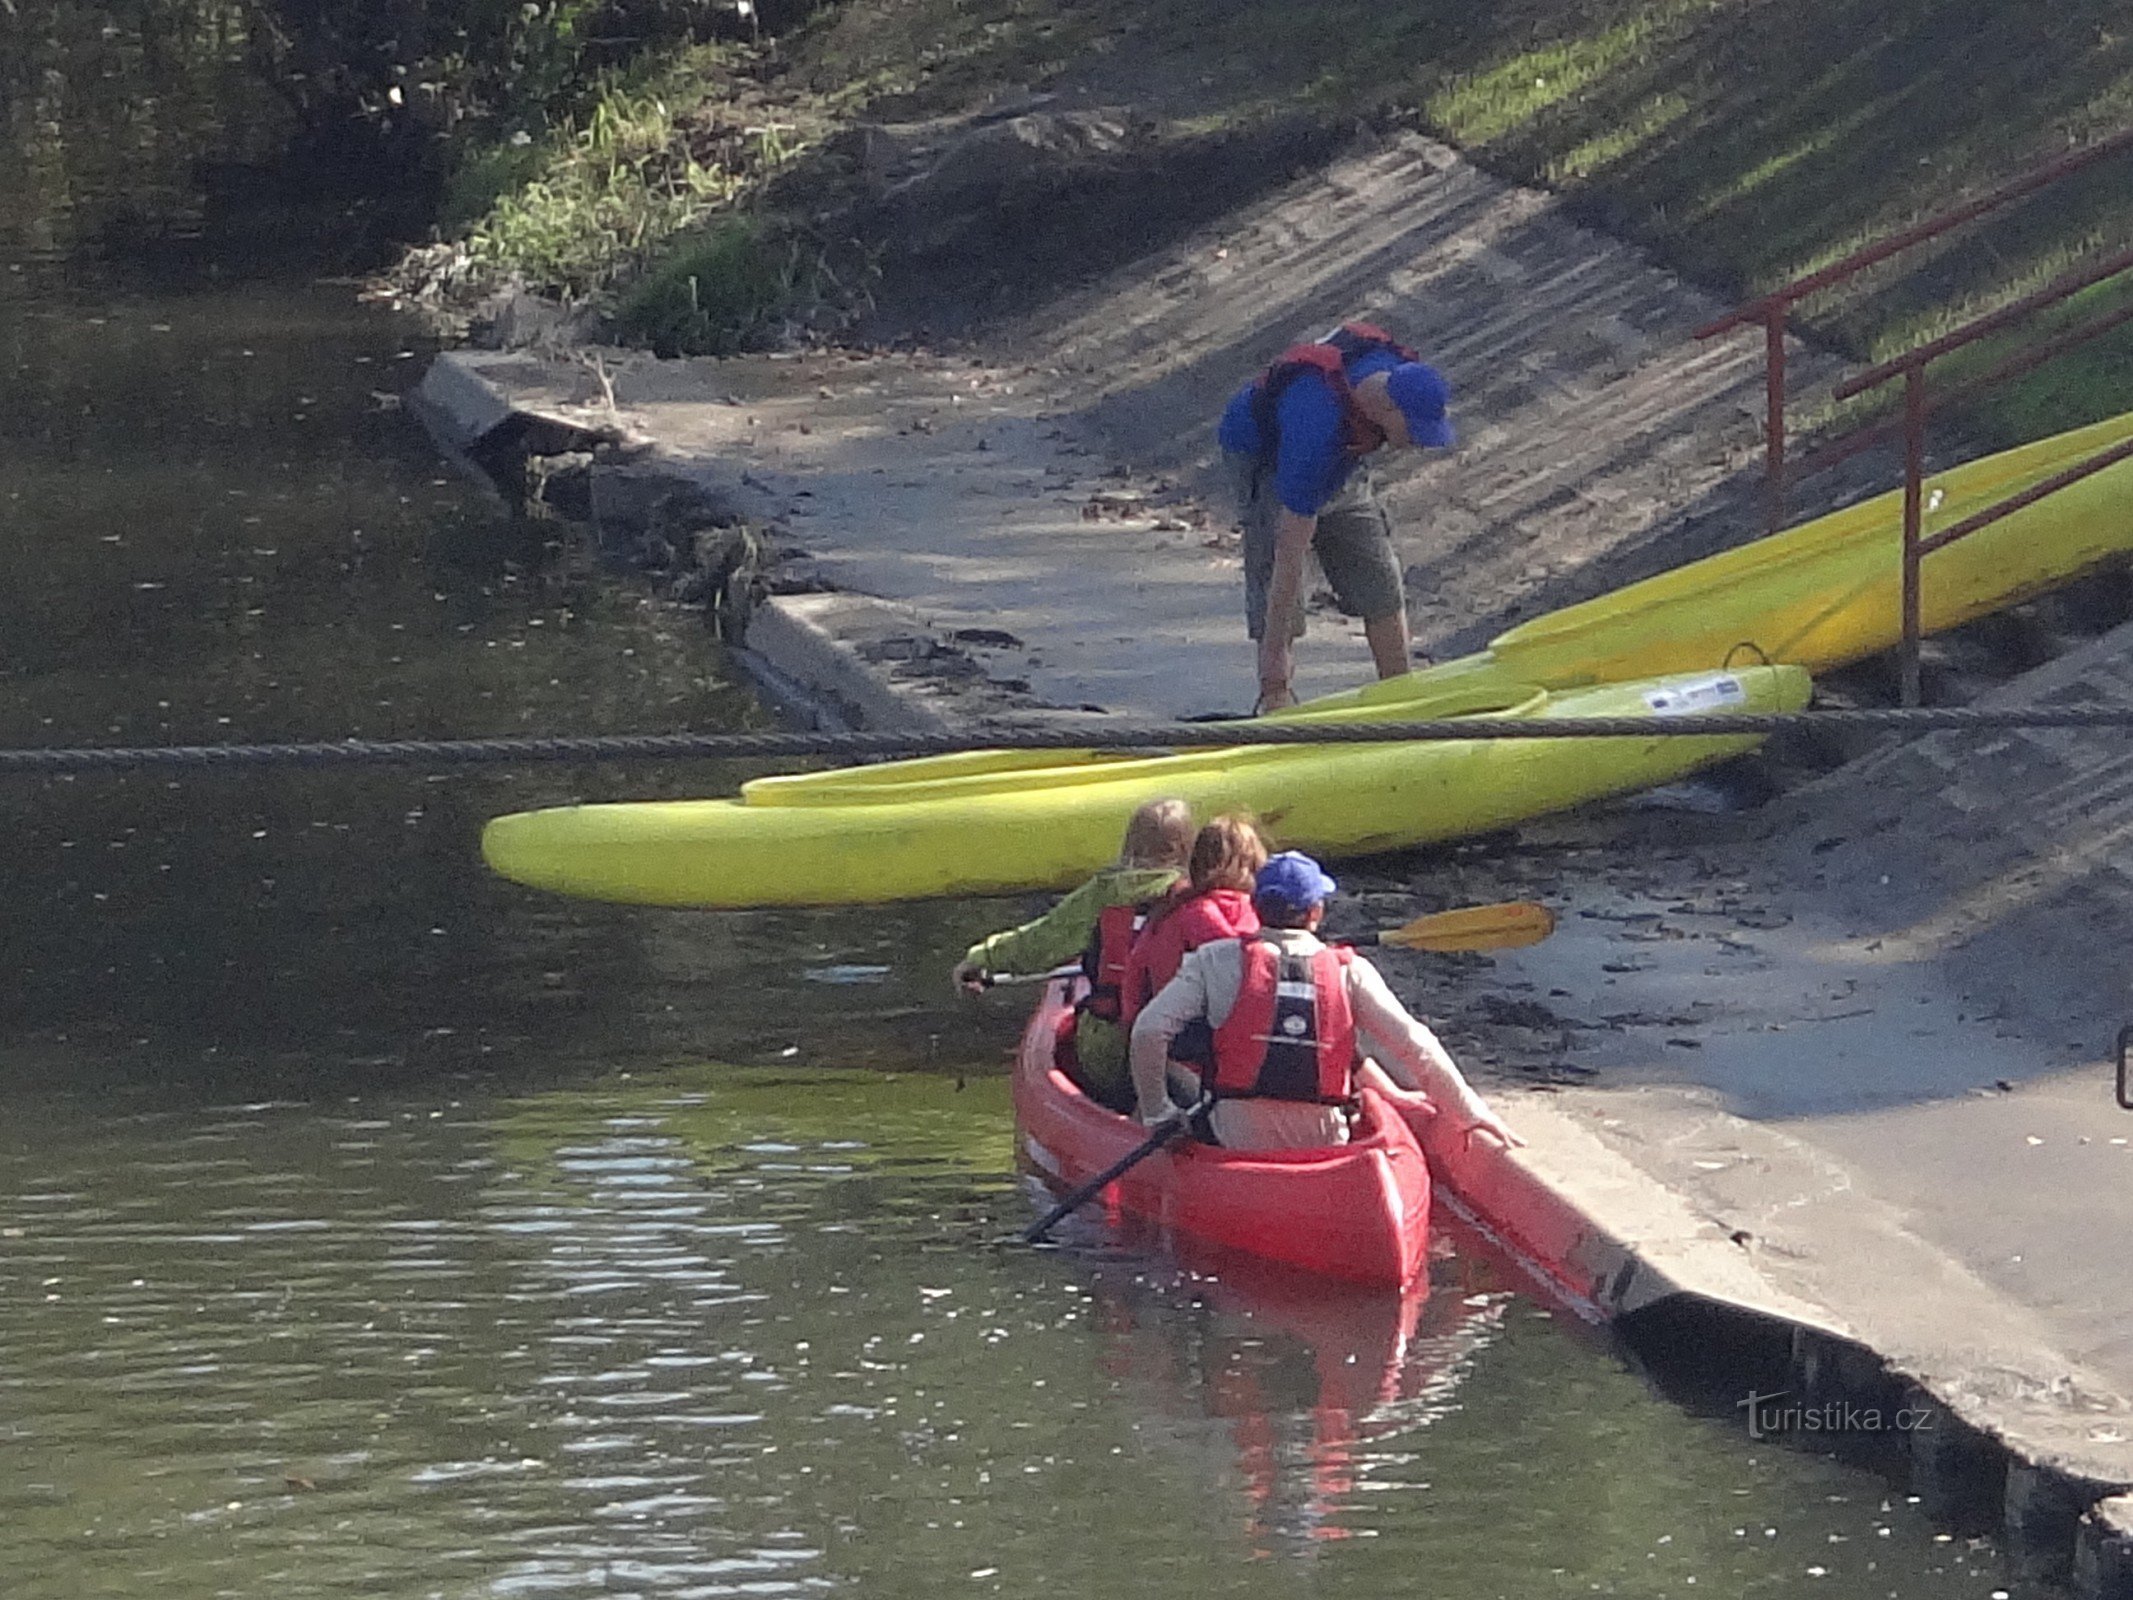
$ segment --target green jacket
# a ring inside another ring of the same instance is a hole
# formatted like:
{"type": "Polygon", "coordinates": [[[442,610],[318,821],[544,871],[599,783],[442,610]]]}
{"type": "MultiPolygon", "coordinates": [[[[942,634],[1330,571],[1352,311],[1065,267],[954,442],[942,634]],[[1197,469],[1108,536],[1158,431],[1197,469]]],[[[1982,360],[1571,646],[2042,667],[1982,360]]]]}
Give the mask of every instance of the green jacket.
{"type": "Polygon", "coordinates": [[[1102,911],[1118,904],[1141,904],[1161,898],[1184,874],[1171,868],[1146,869],[1112,866],[1097,873],[1042,916],[1019,927],[990,936],[969,948],[965,960],[987,974],[1039,974],[1077,960],[1087,945],[1102,911]]]}
{"type": "MultiPolygon", "coordinates": [[[[988,974],[1037,974],[1077,961],[1088,945],[1102,911],[1119,904],[1138,905],[1158,900],[1185,876],[1175,869],[1141,869],[1116,866],[1104,869],[1069,894],[1042,917],[974,944],[964,959],[988,974]]],[[[1083,1012],[1076,1021],[1076,1051],[1085,1081],[1107,1096],[1128,1097],[1127,1038],[1124,1029],[1083,1012]]]]}

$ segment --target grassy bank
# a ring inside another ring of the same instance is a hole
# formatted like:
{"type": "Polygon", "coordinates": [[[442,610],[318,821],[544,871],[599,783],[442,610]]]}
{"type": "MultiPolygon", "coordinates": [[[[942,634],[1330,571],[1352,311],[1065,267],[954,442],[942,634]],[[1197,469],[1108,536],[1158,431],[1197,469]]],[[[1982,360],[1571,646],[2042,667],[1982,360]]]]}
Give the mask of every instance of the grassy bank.
{"type": "MultiPolygon", "coordinates": [[[[731,66],[684,54],[615,90],[638,99],[625,121],[643,136],[624,156],[583,119],[544,130],[516,169],[494,151],[478,158],[509,177],[465,236],[487,259],[569,292],[609,292],[677,248],[695,248],[720,214],[756,204],[766,174],[791,164],[822,131],[860,114],[891,120],[958,111],[1031,90],[1064,89],[1142,109],[1175,130],[1225,129],[1284,115],[1401,117],[1432,129],[1504,176],[1559,188],[1588,219],[1644,244],[1691,277],[1736,295],[1771,286],[2133,118],[2133,26],[2116,0],[2057,0],[2050,6],[1967,0],[1523,0],[1487,7],[1421,0],[1390,8],[1370,0],[1179,0],[1160,8],[1119,0],[846,0],[782,43],[777,76],[752,80],[778,103],[790,140],[768,157],[679,162],[735,92],[731,66]]],[[[2133,160],[2103,167],[1818,303],[1809,318],[1821,332],[1862,357],[1887,354],[2049,277],[2083,255],[2133,238],[2133,160]]],[[[1994,409],[1999,428],[2025,434],[2133,405],[2133,338],[2052,368],[1994,409]]],[[[798,288],[774,241],[753,256],[728,238],[725,254],[758,283],[798,288]]]]}

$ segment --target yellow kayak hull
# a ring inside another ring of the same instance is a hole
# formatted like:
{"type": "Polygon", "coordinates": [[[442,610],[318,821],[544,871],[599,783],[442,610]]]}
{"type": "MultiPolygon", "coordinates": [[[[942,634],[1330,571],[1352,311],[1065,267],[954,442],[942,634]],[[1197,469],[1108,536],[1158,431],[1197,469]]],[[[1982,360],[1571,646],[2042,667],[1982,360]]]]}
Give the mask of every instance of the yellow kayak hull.
{"type": "MultiPolygon", "coordinates": [[[[1066,786],[1105,780],[1126,765],[1150,759],[1148,753],[1123,754],[1097,749],[1048,751],[983,750],[753,780],[741,786],[741,801],[751,806],[845,805],[986,792],[1012,786],[1066,786]]],[[[1506,669],[1482,654],[1439,667],[1328,696],[1259,720],[1317,725],[1362,721],[1430,720],[1476,714],[1511,714],[1545,691],[1525,682],[1512,681],[1506,669]]],[[[1238,759],[1237,746],[1172,752],[1182,771],[1195,761],[1218,763],[1238,759]]]]}
{"type": "MultiPolygon", "coordinates": [[[[1757,659],[1799,665],[1818,674],[1894,647],[1901,641],[1902,494],[1899,490],[1520,625],[1492,640],[1487,654],[1513,677],[1552,688],[1719,667],[1757,659]]],[[[2133,460],[2116,464],[1925,557],[1921,582],[1923,631],[1931,634],[2015,604],[2133,548],[2133,460]]],[[[2132,437],[2133,412],[1935,474],[1925,482],[1927,537],[2132,437]]]]}
{"type": "MultiPolygon", "coordinates": [[[[1389,715],[1431,718],[1507,708],[1536,688],[1553,690],[1764,662],[1796,664],[1818,674],[1892,648],[1899,642],[1902,499],[1900,490],[1520,625],[1495,638],[1486,651],[1273,714],[1268,721],[1338,721],[1389,715]]],[[[1933,633],[2008,606],[2133,548],[2133,461],[2103,471],[1924,559],[1923,629],[1933,633]]],[[[750,805],[801,805],[909,798],[945,779],[1020,773],[1027,782],[1069,783],[1118,761],[1100,752],[981,752],[755,780],[741,791],[750,805]]],[[[2133,436],[2133,413],[1950,469],[1927,481],[1927,536],[2133,436]]]]}
{"type": "MultiPolygon", "coordinates": [[[[499,817],[483,833],[484,856],[496,872],[533,887],[614,902],[695,907],[850,904],[1067,886],[1114,859],[1125,820],[1144,801],[1172,795],[1189,801],[1198,817],[1243,810],[1256,816],[1276,845],[1341,856],[1458,837],[1668,781],[1761,741],[1739,736],[1423,742],[1352,746],[1265,747],[1119,761],[1097,782],[996,781],[1003,774],[953,773],[927,782],[990,786],[855,804],[761,805],[731,799],[576,806],[499,817]]],[[[1751,669],[1523,697],[1521,716],[1662,716],[1652,697],[1682,709],[1790,711],[1806,705],[1810,679],[1794,667],[1751,669]]]]}
{"type": "MultiPolygon", "coordinates": [[[[1149,757],[1114,753],[986,751],[753,781],[738,799],[577,807],[500,817],[484,832],[484,856],[505,877],[560,892],[631,903],[726,907],[856,903],[1066,885],[1113,857],[1126,816],[1146,799],[1178,795],[1202,814],[1253,811],[1279,844],[1339,855],[1457,837],[1669,779],[1758,742],[1739,738],[1497,742],[1191,750],[1149,757]]],[[[1807,676],[1887,650],[1900,640],[1901,494],[1895,492],[1508,630],[1484,652],[1276,714],[1275,720],[1332,722],[1480,714],[1597,715],[1636,713],[1663,675],[1722,672],[1742,690],[1738,709],[1800,709],[1809,695],[1807,676]]],[[[1999,610],[2133,548],[2133,461],[2104,470],[1925,559],[1922,622],[1929,633],[1999,610]]],[[[2133,436],[2133,413],[1939,473],[1927,483],[1929,535],[2133,436]]]]}

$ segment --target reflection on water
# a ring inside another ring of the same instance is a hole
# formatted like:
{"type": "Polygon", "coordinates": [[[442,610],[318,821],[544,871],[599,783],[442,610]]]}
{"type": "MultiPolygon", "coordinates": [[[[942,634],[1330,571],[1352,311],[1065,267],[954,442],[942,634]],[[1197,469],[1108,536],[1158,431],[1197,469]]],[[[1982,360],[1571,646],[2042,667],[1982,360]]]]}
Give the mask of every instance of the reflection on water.
{"type": "MultiPolygon", "coordinates": [[[[0,558],[18,579],[0,590],[0,737],[17,744],[506,732],[531,728],[732,725],[753,715],[688,617],[662,616],[503,524],[464,485],[445,477],[404,415],[383,405],[414,380],[421,352],[385,318],[357,314],[345,287],[205,292],[174,302],[41,302],[6,331],[21,404],[0,417],[0,481],[8,485],[0,558]]],[[[574,1008],[539,975],[560,966],[557,933],[597,965],[629,958],[629,936],[587,941],[484,883],[469,847],[487,810],[527,789],[557,791],[591,775],[555,772],[524,780],[383,771],[13,780],[0,793],[16,873],[0,1029],[123,1045],[143,1035],[189,1048],[327,1045],[353,1057],[378,1057],[406,1038],[458,1039],[501,985],[500,1039],[527,1035],[574,1008]]],[[[718,782],[724,774],[698,772],[661,781],[718,782]]]]}
{"type": "Polygon", "coordinates": [[[1,1567],[25,1600],[152,1592],[162,1596],[860,1593],[1265,1594],[1383,1595],[1788,1594],[1859,1597],[1990,1594],[1993,1569],[1858,1474],[1742,1442],[1736,1426],[1657,1405],[1608,1353],[1520,1300],[1479,1249],[1439,1260],[1427,1298],[1359,1295],[1233,1269],[1213,1278],[1118,1255],[1029,1251],[991,1242],[1023,1217],[1000,1080],[702,1068],[501,1099],[410,1094],[118,1112],[87,1096],[25,1099],[0,1137],[1,1567]]]}
{"type": "MultiPolygon", "coordinates": [[[[0,310],[0,369],[14,374],[0,426],[0,741],[104,743],[737,727],[763,720],[696,617],[619,589],[540,529],[511,525],[443,468],[397,402],[428,353],[401,323],[354,306],[347,285],[324,283],[78,297],[56,290],[0,310]]],[[[824,914],[715,919],[562,906],[489,880],[475,856],[480,823],[493,812],[587,795],[730,790],[742,769],[702,765],[434,775],[417,770],[155,774],[0,782],[0,823],[10,838],[11,915],[0,921],[0,1040],[121,1052],[154,1073],[176,1057],[224,1071],[229,1057],[277,1056],[276,1070],[424,1074],[578,1040],[592,1057],[710,1047],[752,1058],[800,1043],[813,1060],[852,1044],[939,1055],[941,1027],[914,1000],[988,911],[922,912],[914,930],[824,914]],[[883,961],[897,943],[896,983],[833,993],[803,980],[801,969],[883,961]],[[777,1011],[727,1005],[736,987],[790,999],[813,1027],[799,1036],[777,1011]]]]}

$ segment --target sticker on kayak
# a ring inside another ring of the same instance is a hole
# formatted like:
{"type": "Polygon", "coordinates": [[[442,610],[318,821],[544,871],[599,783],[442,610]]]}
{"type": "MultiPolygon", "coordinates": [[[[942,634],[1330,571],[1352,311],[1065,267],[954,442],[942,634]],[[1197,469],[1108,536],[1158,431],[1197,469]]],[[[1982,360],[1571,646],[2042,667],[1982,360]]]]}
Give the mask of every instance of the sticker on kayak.
{"type": "Polygon", "coordinates": [[[1748,696],[1739,679],[1731,675],[1724,675],[1645,693],[1644,700],[1653,714],[1659,716],[1675,716],[1718,712],[1744,704],[1748,696]]]}

